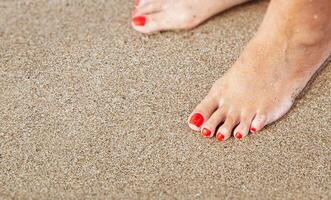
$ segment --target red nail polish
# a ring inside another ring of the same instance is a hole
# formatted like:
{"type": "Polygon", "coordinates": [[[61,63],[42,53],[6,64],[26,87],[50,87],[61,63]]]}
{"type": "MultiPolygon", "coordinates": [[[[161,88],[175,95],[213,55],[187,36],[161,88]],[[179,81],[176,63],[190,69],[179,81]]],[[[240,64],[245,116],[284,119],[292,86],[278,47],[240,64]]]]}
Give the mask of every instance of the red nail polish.
{"type": "Polygon", "coordinates": [[[202,132],[203,136],[208,137],[211,135],[211,131],[209,129],[205,128],[203,128],[202,132]]]}
{"type": "Polygon", "coordinates": [[[133,23],[137,26],[144,26],[146,22],[146,18],[143,16],[138,16],[136,17],[135,17],[132,19],[133,23]]]}
{"type": "Polygon", "coordinates": [[[138,6],[140,2],[140,0],[135,0],[134,2],[134,6],[138,6]]]}
{"type": "Polygon", "coordinates": [[[256,132],[256,128],[252,127],[249,129],[253,132],[256,132]]]}
{"type": "Polygon", "coordinates": [[[190,124],[194,124],[195,126],[199,127],[203,124],[204,120],[203,116],[199,113],[196,113],[192,115],[189,122],[190,124]]]}
{"type": "Polygon", "coordinates": [[[223,141],[225,137],[223,134],[219,133],[216,135],[216,140],[219,141],[223,141]]]}
{"type": "Polygon", "coordinates": [[[235,136],[237,139],[241,139],[243,137],[241,133],[239,132],[238,131],[235,135],[235,136]]]}

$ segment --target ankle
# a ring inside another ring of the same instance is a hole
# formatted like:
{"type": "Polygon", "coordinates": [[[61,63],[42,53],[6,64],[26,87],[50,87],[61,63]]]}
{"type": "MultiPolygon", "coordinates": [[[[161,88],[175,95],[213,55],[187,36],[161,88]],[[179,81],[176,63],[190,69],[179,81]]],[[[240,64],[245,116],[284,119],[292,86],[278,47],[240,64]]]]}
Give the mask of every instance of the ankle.
{"type": "Polygon", "coordinates": [[[288,41],[303,47],[308,46],[322,45],[327,46],[331,46],[331,12],[329,8],[331,5],[331,1],[327,0],[295,0],[291,1],[283,0],[276,0],[271,2],[266,18],[263,23],[265,27],[271,31],[273,30],[278,34],[284,35],[288,41]],[[270,27],[270,23],[274,24],[270,27]]]}
{"type": "Polygon", "coordinates": [[[286,36],[289,41],[291,41],[292,44],[296,44],[297,46],[306,47],[320,46],[324,46],[330,49],[331,47],[331,30],[326,30],[322,28],[321,29],[317,29],[313,28],[314,26],[309,27],[305,26],[301,27],[302,26],[298,26],[291,29],[290,29],[286,32],[286,36]]]}

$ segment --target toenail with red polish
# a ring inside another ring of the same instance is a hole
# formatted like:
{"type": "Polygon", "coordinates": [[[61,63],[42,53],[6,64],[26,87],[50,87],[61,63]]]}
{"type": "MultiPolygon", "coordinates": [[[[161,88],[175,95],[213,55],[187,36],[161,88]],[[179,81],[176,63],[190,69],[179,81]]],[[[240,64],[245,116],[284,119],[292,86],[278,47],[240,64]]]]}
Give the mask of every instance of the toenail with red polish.
{"type": "Polygon", "coordinates": [[[239,132],[238,131],[235,135],[235,136],[237,139],[241,139],[243,137],[241,133],[239,132]]]}
{"type": "Polygon", "coordinates": [[[219,133],[216,135],[216,140],[219,141],[223,141],[225,137],[223,134],[219,133]]]}
{"type": "Polygon", "coordinates": [[[211,135],[211,131],[209,129],[205,128],[203,128],[202,132],[203,136],[208,137],[211,135]]]}
{"type": "Polygon", "coordinates": [[[253,132],[256,132],[256,128],[253,127],[252,126],[250,130],[253,132]]]}
{"type": "Polygon", "coordinates": [[[146,22],[146,17],[142,16],[138,16],[136,17],[135,17],[132,19],[133,23],[137,26],[144,26],[146,22]]]}
{"type": "Polygon", "coordinates": [[[135,0],[134,2],[134,6],[138,6],[140,4],[140,0],[135,0]]]}
{"type": "Polygon", "coordinates": [[[203,116],[199,113],[196,113],[192,115],[190,119],[189,123],[194,125],[198,127],[199,127],[203,124],[204,120],[203,116]]]}

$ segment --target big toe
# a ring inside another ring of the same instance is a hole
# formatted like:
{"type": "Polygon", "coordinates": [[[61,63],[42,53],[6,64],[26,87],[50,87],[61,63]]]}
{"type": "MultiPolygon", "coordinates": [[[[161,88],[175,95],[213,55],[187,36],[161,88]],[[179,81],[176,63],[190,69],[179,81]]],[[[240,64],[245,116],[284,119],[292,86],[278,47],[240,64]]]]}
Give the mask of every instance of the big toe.
{"type": "Polygon", "coordinates": [[[189,29],[195,26],[198,22],[199,21],[190,20],[190,16],[186,14],[181,15],[180,17],[176,16],[174,12],[173,11],[166,10],[160,10],[162,11],[147,14],[139,15],[139,13],[133,13],[132,24],[133,28],[137,31],[143,33],[153,33],[161,31],[172,30],[176,30],[189,29]]]}
{"type": "Polygon", "coordinates": [[[200,131],[201,127],[210,117],[217,108],[218,106],[218,101],[214,98],[209,95],[194,109],[188,120],[188,124],[190,128],[196,131],[200,131]]]}
{"type": "Polygon", "coordinates": [[[154,13],[145,15],[140,15],[136,14],[132,19],[132,27],[137,31],[143,33],[152,33],[160,31],[165,29],[166,26],[163,14],[159,12],[156,12],[158,13],[154,13]]]}

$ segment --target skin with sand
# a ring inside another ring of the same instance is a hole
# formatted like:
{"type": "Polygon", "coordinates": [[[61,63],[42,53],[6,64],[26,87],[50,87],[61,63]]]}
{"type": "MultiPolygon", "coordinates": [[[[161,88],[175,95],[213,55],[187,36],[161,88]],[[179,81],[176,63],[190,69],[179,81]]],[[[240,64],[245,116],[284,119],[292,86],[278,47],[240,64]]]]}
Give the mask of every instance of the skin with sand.
{"type": "MultiPolygon", "coordinates": [[[[216,81],[207,95],[196,107],[188,119],[188,125],[192,130],[201,132],[204,137],[210,138],[216,136],[216,141],[223,141],[233,136],[239,140],[251,133],[255,133],[261,130],[267,125],[279,119],[289,111],[296,97],[304,88],[314,74],[331,55],[331,0],[271,0],[263,21],[255,35],[247,45],[238,59],[229,71],[216,81]]],[[[209,0],[205,1],[193,0],[136,0],[134,3],[135,9],[132,14],[132,25],[134,29],[142,33],[154,33],[166,30],[182,30],[194,28],[210,17],[234,6],[246,2],[245,0],[209,0]]]]}

